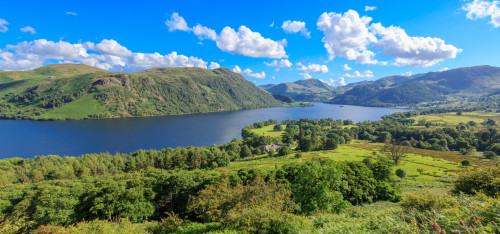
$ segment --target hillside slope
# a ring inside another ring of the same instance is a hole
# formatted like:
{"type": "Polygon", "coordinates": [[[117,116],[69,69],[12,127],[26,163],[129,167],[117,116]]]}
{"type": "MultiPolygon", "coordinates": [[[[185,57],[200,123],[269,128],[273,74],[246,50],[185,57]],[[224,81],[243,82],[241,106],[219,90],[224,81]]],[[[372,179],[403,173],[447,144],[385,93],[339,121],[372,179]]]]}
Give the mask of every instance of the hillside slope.
{"type": "Polygon", "coordinates": [[[405,79],[400,77],[387,79],[391,77],[382,78],[373,82],[369,82],[352,87],[352,89],[332,99],[329,103],[374,106],[408,106],[422,103],[439,102],[444,102],[472,97],[487,96],[500,92],[500,68],[491,66],[476,66],[461,68],[439,72],[431,72],[414,77],[405,79]]]}
{"type": "Polygon", "coordinates": [[[270,94],[260,89],[240,75],[225,68],[210,70],[198,68],[155,68],[133,73],[111,73],[83,65],[72,64],[69,70],[68,65],[52,65],[25,72],[4,72],[0,73],[4,80],[0,80],[0,118],[29,119],[67,119],[106,118],[171,115],[223,111],[280,106],[282,103],[273,98],[270,94]],[[39,71],[50,71],[43,74],[39,71]],[[60,66],[65,66],[63,70],[60,66]]]}
{"type": "Polygon", "coordinates": [[[332,98],[332,92],[334,88],[327,84],[317,79],[307,79],[305,80],[299,80],[295,82],[291,83],[272,84],[259,86],[261,88],[273,94],[279,94],[286,95],[298,101],[302,101],[317,102],[326,101],[332,98]]]}

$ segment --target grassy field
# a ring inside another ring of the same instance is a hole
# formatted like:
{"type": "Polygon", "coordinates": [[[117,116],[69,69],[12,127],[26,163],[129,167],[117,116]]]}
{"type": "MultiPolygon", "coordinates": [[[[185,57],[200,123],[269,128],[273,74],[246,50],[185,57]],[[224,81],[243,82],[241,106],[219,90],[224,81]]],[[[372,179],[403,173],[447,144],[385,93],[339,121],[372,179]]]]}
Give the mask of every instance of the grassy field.
{"type": "MultiPolygon", "coordinates": [[[[484,159],[476,155],[463,155],[457,152],[425,150],[425,149],[412,148],[410,153],[400,164],[393,167],[394,171],[400,168],[407,172],[407,178],[397,180],[403,188],[413,189],[425,186],[436,186],[442,185],[447,186],[452,178],[456,176],[459,171],[466,168],[461,166],[461,162],[466,159],[472,163],[472,168],[495,165],[496,161],[484,159]],[[416,169],[421,169],[422,174],[416,169]]],[[[336,161],[361,161],[365,158],[377,159],[386,156],[380,152],[383,144],[359,140],[354,140],[349,144],[342,144],[335,150],[303,152],[298,159],[294,157],[295,153],[284,157],[269,157],[265,154],[246,160],[233,162],[225,169],[235,170],[246,168],[272,168],[281,166],[288,163],[303,163],[306,161],[314,159],[330,159],[336,161]]],[[[500,114],[481,112],[471,112],[458,116],[454,113],[435,115],[417,116],[424,118],[429,121],[434,120],[446,121],[446,123],[467,122],[476,119],[480,123],[489,118],[500,118],[500,114]]],[[[284,131],[273,131],[274,124],[260,128],[250,130],[258,135],[262,135],[274,137],[279,137],[284,131]]]]}
{"type": "Polygon", "coordinates": [[[414,119],[417,124],[419,120],[424,119],[429,122],[433,123],[446,124],[451,124],[456,125],[462,123],[467,123],[471,121],[478,123],[482,123],[488,119],[492,119],[496,121],[496,122],[500,122],[500,113],[487,112],[481,111],[476,112],[462,112],[462,116],[458,116],[456,112],[453,112],[441,114],[434,114],[418,116],[413,117],[410,119],[414,119]]]}
{"type": "Polygon", "coordinates": [[[94,93],[83,97],[73,102],[68,103],[60,108],[49,111],[40,116],[40,118],[47,119],[64,119],[68,118],[75,119],[81,119],[87,117],[88,115],[97,113],[98,114],[103,113],[107,110],[104,106],[94,99],[94,93]]]}

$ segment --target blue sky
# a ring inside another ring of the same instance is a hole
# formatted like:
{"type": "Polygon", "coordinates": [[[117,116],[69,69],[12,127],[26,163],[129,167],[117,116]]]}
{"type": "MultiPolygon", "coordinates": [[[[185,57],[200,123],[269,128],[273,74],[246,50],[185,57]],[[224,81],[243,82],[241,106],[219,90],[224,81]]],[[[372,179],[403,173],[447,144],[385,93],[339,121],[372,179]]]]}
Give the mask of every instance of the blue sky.
{"type": "Polygon", "coordinates": [[[375,79],[390,75],[411,74],[468,66],[481,65],[500,66],[500,3],[486,0],[464,1],[457,0],[437,1],[330,1],[205,1],[143,1],[132,3],[125,1],[9,1],[3,1],[0,10],[0,70],[25,70],[52,63],[73,62],[89,64],[113,71],[135,71],[156,66],[193,66],[213,68],[219,65],[241,73],[249,80],[258,84],[289,82],[310,77],[321,79],[334,85],[375,79]]]}

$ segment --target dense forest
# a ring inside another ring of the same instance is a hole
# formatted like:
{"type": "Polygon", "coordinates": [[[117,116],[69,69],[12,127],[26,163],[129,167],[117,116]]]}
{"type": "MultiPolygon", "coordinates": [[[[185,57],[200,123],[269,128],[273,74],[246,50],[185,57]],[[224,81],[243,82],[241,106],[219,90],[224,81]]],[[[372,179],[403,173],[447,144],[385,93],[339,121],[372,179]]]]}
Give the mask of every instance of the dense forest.
{"type": "Polygon", "coordinates": [[[196,68],[154,68],[134,73],[111,73],[92,68],[84,65],[68,64],[61,65],[51,65],[24,72],[4,72],[0,73],[3,78],[0,82],[0,118],[17,119],[85,119],[170,115],[198,113],[281,106],[285,104],[242,77],[226,68],[211,70],[196,68]]]}
{"type": "MultiPolygon", "coordinates": [[[[417,128],[408,117],[423,113],[409,112],[385,116],[382,121],[353,123],[349,120],[322,119],[318,120],[286,120],[279,123],[274,119],[255,123],[242,129],[243,140],[236,139],[224,145],[205,147],[193,147],[158,150],[142,150],[129,154],[90,154],[77,157],[42,156],[26,159],[14,158],[0,160],[0,231],[9,233],[24,232],[71,232],[87,230],[88,225],[117,225],[130,228],[122,232],[135,232],[133,223],[146,225],[149,232],[175,232],[187,227],[196,227],[199,232],[214,230],[244,230],[249,232],[292,233],[320,228],[324,221],[315,219],[312,225],[309,218],[325,213],[340,213],[347,209],[381,201],[394,202],[402,201],[402,206],[425,213],[434,206],[417,194],[404,198],[395,177],[403,177],[402,172],[393,170],[393,166],[399,163],[385,147],[379,156],[358,161],[339,162],[326,159],[316,159],[300,163],[289,163],[271,168],[244,167],[236,170],[227,170],[228,165],[258,157],[291,157],[300,158],[301,154],[311,151],[333,150],[354,140],[362,140],[405,148],[420,148],[438,151],[463,151],[465,155],[473,149],[490,152],[493,159],[500,151],[500,137],[495,120],[434,128],[435,124],[421,123],[429,127],[417,128]],[[277,137],[256,134],[254,131],[271,125],[275,131],[284,132],[277,137]],[[265,151],[267,145],[279,145],[278,149],[265,151]]],[[[500,195],[500,171],[498,167],[476,173],[468,172],[457,178],[453,191],[457,194],[484,194],[483,202],[489,202],[481,216],[496,222],[500,221],[494,215],[500,204],[496,198],[500,195]]],[[[419,213],[408,212],[400,222],[410,224],[417,219],[424,223],[419,213]]],[[[447,198],[445,205],[459,202],[454,196],[447,198]]],[[[448,112],[453,110],[428,110],[435,112],[448,112]]],[[[397,224],[388,225],[384,228],[397,228],[397,224]]]]}

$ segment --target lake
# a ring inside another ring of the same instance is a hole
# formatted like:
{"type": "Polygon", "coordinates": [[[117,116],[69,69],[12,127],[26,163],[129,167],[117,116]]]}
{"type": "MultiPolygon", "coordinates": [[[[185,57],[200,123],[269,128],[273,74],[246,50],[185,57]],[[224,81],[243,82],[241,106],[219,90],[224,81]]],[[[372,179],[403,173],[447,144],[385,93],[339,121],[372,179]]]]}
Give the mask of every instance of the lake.
{"type": "Polygon", "coordinates": [[[381,116],[406,110],[398,109],[327,104],[316,104],[312,107],[282,107],[187,115],[158,117],[95,120],[53,121],[0,120],[0,158],[17,157],[27,158],[37,155],[58,155],[77,156],[87,153],[110,152],[130,153],[139,149],[159,149],[171,147],[206,146],[230,142],[234,138],[241,138],[241,129],[256,122],[271,119],[281,120],[306,118],[311,119],[329,118],[338,119],[350,119],[356,122],[367,120],[375,121],[380,120],[381,116]]]}

